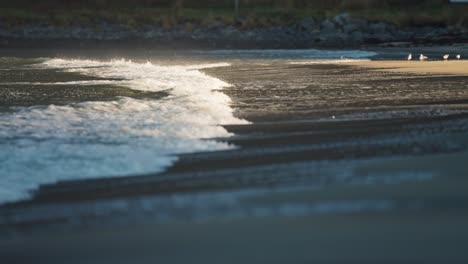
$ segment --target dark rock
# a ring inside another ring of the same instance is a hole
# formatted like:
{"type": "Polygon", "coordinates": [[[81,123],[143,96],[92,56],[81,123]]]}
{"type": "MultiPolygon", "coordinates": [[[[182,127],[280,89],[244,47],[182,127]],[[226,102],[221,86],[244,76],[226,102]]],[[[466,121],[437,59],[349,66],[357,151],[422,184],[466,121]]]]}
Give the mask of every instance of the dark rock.
{"type": "Polygon", "coordinates": [[[368,32],[374,34],[386,34],[387,32],[387,24],[382,22],[377,22],[379,23],[370,23],[368,26],[368,32]]]}
{"type": "Polygon", "coordinates": [[[0,25],[0,38],[7,41],[1,43],[9,43],[8,40],[79,40],[116,41],[123,40],[140,41],[160,41],[166,43],[196,43],[213,47],[286,48],[306,48],[319,47],[332,48],[357,47],[364,44],[407,43],[427,44],[432,43],[454,43],[468,40],[467,29],[461,26],[439,27],[417,27],[401,29],[394,25],[382,22],[369,22],[363,19],[356,19],[345,12],[330,19],[319,20],[309,17],[303,18],[292,26],[281,26],[258,28],[254,29],[243,26],[243,21],[247,24],[247,20],[237,19],[235,26],[229,26],[218,20],[207,27],[188,20],[174,28],[165,28],[160,25],[145,25],[135,28],[111,23],[107,21],[101,21],[98,26],[92,27],[76,23],[65,27],[60,27],[42,24],[27,25],[13,28],[0,25]]]}
{"type": "MultiPolygon", "coordinates": [[[[163,34],[160,30],[154,29],[150,29],[142,33],[144,39],[158,39],[162,37],[163,35],[163,34]]],[[[195,33],[194,31],[193,35],[197,35],[196,31],[195,33]]]]}
{"type": "Polygon", "coordinates": [[[314,19],[310,17],[307,17],[299,21],[298,26],[298,27],[300,30],[309,31],[313,31],[315,29],[316,25],[315,21],[314,19]]]}
{"type": "Polygon", "coordinates": [[[369,22],[368,21],[363,19],[359,19],[353,18],[352,22],[359,30],[363,31],[367,30],[368,26],[369,26],[369,22]]]}
{"type": "Polygon", "coordinates": [[[12,37],[12,36],[11,32],[8,31],[2,28],[0,28],[0,38],[7,38],[12,37]]]}
{"type": "Polygon", "coordinates": [[[344,47],[347,42],[348,37],[345,34],[341,33],[335,33],[333,34],[324,34],[326,35],[321,34],[318,40],[320,41],[318,41],[322,47],[344,47]]]}
{"type": "Polygon", "coordinates": [[[385,42],[389,42],[396,41],[393,36],[392,34],[386,33],[380,33],[382,34],[377,34],[372,37],[376,40],[380,43],[385,42]]]}
{"type": "Polygon", "coordinates": [[[221,33],[223,36],[230,37],[234,37],[238,35],[239,34],[239,30],[236,28],[232,26],[229,26],[223,29],[221,29],[221,33]]]}
{"type": "Polygon", "coordinates": [[[386,31],[390,34],[395,35],[397,34],[399,30],[398,29],[395,25],[391,24],[387,24],[386,29],[386,31]]]}
{"type": "Polygon", "coordinates": [[[346,25],[352,24],[352,20],[351,16],[347,13],[342,13],[342,14],[335,16],[332,20],[336,25],[340,27],[344,27],[346,25]]]}
{"type": "Polygon", "coordinates": [[[208,28],[210,30],[217,30],[221,29],[225,27],[225,24],[223,22],[219,21],[215,21],[215,22],[211,24],[208,28]]]}
{"type": "Polygon", "coordinates": [[[393,35],[396,41],[401,42],[406,42],[411,40],[414,39],[414,32],[401,30],[397,30],[393,35]]]}
{"type": "Polygon", "coordinates": [[[351,33],[359,30],[358,26],[354,25],[356,24],[350,23],[352,24],[347,24],[343,26],[343,32],[347,34],[350,34],[351,33]]]}
{"type": "Polygon", "coordinates": [[[364,37],[364,42],[371,44],[376,44],[386,42],[392,42],[396,41],[395,37],[393,35],[386,33],[382,33],[378,34],[365,34],[364,37]]]}
{"type": "Polygon", "coordinates": [[[364,43],[364,38],[363,34],[359,31],[356,31],[352,32],[348,39],[348,43],[352,46],[358,46],[364,43]]]}
{"type": "Polygon", "coordinates": [[[327,19],[322,22],[320,28],[320,33],[323,34],[328,34],[335,33],[337,30],[334,23],[327,19]]]}
{"type": "Polygon", "coordinates": [[[428,30],[424,36],[424,38],[429,39],[433,39],[447,36],[448,34],[448,30],[443,28],[435,28],[437,29],[428,30]]]}

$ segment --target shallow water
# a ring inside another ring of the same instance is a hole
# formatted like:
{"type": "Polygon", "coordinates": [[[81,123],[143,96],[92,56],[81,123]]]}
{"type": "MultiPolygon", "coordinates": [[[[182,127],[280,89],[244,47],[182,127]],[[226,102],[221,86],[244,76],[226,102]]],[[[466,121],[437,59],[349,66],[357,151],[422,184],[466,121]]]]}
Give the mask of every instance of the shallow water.
{"type": "MultiPolygon", "coordinates": [[[[38,55],[31,58],[4,57],[0,59],[0,166],[0,203],[25,198],[41,184],[49,184],[55,181],[161,173],[178,159],[174,154],[234,149],[236,141],[217,141],[205,139],[233,136],[219,124],[247,124],[246,120],[263,122],[308,120],[314,122],[444,117],[467,113],[468,84],[464,76],[446,76],[432,77],[394,73],[388,74],[339,65],[339,62],[372,57],[377,53],[364,51],[270,50],[220,50],[216,51],[189,51],[149,55],[143,61],[141,57],[130,55],[123,59],[110,59],[105,56],[43,58],[38,55]]],[[[414,149],[425,151],[459,151],[465,149],[465,140],[454,138],[468,130],[463,119],[437,125],[424,125],[421,133],[414,133],[415,126],[397,134],[380,135],[369,134],[367,139],[336,139],[319,147],[330,146],[343,147],[359,145],[373,153],[389,152],[394,155],[415,154],[414,149]]],[[[326,169],[337,175],[354,174],[345,166],[337,170],[333,164],[326,169]]],[[[431,172],[414,172],[416,180],[421,173],[431,178],[431,172]]],[[[350,156],[347,162],[352,167],[359,163],[350,156]]],[[[284,152],[285,145],[277,148],[284,152]]],[[[305,142],[301,148],[309,148],[305,142]]]]}
{"type": "Polygon", "coordinates": [[[0,203],[26,197],[28,191],[43,183],[82,178],[120,176],[154,173],[161,171],[177,159],[172,154],[233,148],[227,144],[203,139],[229,136],[229,132],[217,125],[227,123],[246,123],[246,121],[233,117],[229,103],[231,99],[219,91],[229,84],[200,72],[202,68],[230,66],[225,63],[209,64],[205,63],[177,66],[165,66],[147,62],[134,62],[124,59],[107,61],[63,59],[34,59],[2,58],[0,62],[2,105],[4,111],[0,113],[0,203]]]}
{"type": "MultiPolygon", "coordinates": [[[[468,153],[468,77],[378,72],[338,64],[351,59],[365,59],[370,53],[358,51],[345,52],[350,58],[340,58],[345,53],[313,51],[190,51],[165,54],[146,52],[114,60],[103,54],[85,52],[81,58],[55,56],[61,59],[0,59],[0,203],[28,197],[28,191],[35,191],[30,200],[0,205],[0,255],[8,262],[87,263],[93,260],[100,263],[160,262],[165,258],[171,263],[203,262],[240,263],[258,262],[279,263],[403,263],[409,259],[416,263],[467,263],[468,219],[467,167],[468,153]],[[106,177],[148,173],[145,177],[106,177]],[[248,119],[252,124],[217,126],[219,124],[245,124],[248,119]],[[218,141],[201,139],[215,137],[218,141]]],[[[394,54],[378,53],[378,58],[395,58],[394,54]]]]}

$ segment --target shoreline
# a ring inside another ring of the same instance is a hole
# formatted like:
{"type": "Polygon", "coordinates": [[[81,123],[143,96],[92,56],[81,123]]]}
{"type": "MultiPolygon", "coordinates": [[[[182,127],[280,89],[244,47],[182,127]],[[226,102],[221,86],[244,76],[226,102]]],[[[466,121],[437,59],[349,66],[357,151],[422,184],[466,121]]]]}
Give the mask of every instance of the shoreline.
{"type": "MultiPolygon", "coordinates": [[[[372,150],[341,147],[316,148],[315,146],[325,142],[333,143],[336,138],[344,138],[350,141],[361,138],[363,133],[372,136],[383,134],[406,132],[400,127],[429,126],[433,123],[447,122],[466,119],[468,113],[451,114],[444,116],[404,118],[356,120],[325,120],[303,119],[301,115],[286,112],[284,117],[278,119],[269,117],[274,113],[263,113],[256,115],[237,113],[237,118],[244,118],[254,123],[247,125],[224,125],[223,127],[236,136],[229,138],[217,138],[216,140],[241,147],[235,150],[177,155],[181,159],[164,172],[154,175],[135,176],[64,181],[40,186],[31,201],[22,201],[6,204],[0,207],[7,208],[38,203],[58,202],[66,197],[65,201],[78,202],[85,196],[89,199],[116,198],[120,196],[160,193],[175,193],[196,190],[216,190],[218,185],[210,182],[220,170],[236,170],[243,167],[260,166],[278,163],[289,163],[326,160],[343,160],[349,158],[365,158],[382,155],[392,150],[392,147],[372,150]],[[264,156],[254,151],[269,148],[278,149],[264,156]],[[200,173],[202,177],[200,181],[192,176],[200,173]],[[179,180],[187,181],[188,186],[180,185],[179,180]],[[301,149],[300,144],[311,145],[301,149]],[[278,153],[289,154],[279,157],[278,153]],[[149,182],[153,187],[146,186],[149,182]]],[[[335,64],[337,67],[350,66],[355,70],[364,67],[371,71],[376,70],[391,74],[405,72],[411,74],[419,73],[424,74],[437,72],[452,62],[422,62],[428,68],[419,66],[420,62],[412,62],[400,61],[358,61],[335,64]]],[[[239,188],[250,184],[263,186],[264,175],[250,179],[241,179],[237,182],[220,182],[221,189],[239,188]],[[239,184],[245,180],[247,185],[239,184]]],[[[468,99],[457,101],[439,101],[427,102],[427,106],[444,104],[458,108],[463,108],[468,99]]],[[[413,145],[392,154],[414,155],[413,145]]],[[[461,72],[468,74],[468,61],[457,61],[452,64],[467,66],[461,72]]],[[[217,71],[224,72],[222,68],[205,70],[208,74],[217,76],[217,71]]],[[[450,149],[434,148],[435,153],[449,153],[450,149]]],[[[402,104],[398,107],[410,109],[414,106],[402,104]]],[[[228,172],[230,178],[236,173],[228,172]]],[[[453,66],[446,70],[455,70],[453,66]]],[[[229,89],[223,91],[229,95],[229,89]]],[[[419,101],[420,106],[426,104],[419,101]]],[[[434,147],[429,146],[428,150],[434,147]]],[[[445,79],[442,75],[441,80],[445,79]]]]}
{"type": "Polygon", "coordinates": [[[468,118],[467,93],[460,83],[467,84],[468,76],[457,77],[395,72],[357,65],[292,65],[287,63],[262,65],[235,62],[231,67],[203,70],[206,74],[224,80],[234,86],[222,91],[231,97],[236,117],[254,121],[247,125],[224,125],[235,137],[214,139],[238,145],[239,149],[178,155],[180,159],[164,173],[120,178],[66,181],[40,186],[31,200],[0,206],[0,238],[0,253],[6,261],[25,263],[38,260],[49,263],[84,263],[92,259],[102,263],[134,262],[136,255],[139,263],[169,262],[174,263],[200,262],[239,263],[263,262],[270,263],[299,262],[358,263],[403,262],[409,259],[416,263],[464,263],[468,258],[465,247],[468,242],[468,231],[463,224],[468,220],[465,164],[468,153],[467,122],[468,118]],[[386,105],[390,111],[416,104],[422,112],[412,117],[413,110],[380,119],[372,117],[370,107],[386,105]],[[336,111],[354,106],[352,113],[367,114],[368,119],[340,116],[336,111]],[[440,87],[457,95],[455,101],[437,97],[440,87]],[[320,121],[308,111],[317,111],[329,119],[320,121]],[[333,99],[321,105],[316,95],[329,96],[333,99]],[[398,80],[400,86],[383,94],[393,81],[398,80]],[[441,111],[451,107],[460,107],[460,112],[441,111]],[[415,92],[407,98],[408,86],[415,92]],[[274,120],[274,115],[284,115],[282,120],[274,120]],[[421,98],[419,91],[426,92],[427,98],[421,98]],[[437,93],[427,89],[429,83],[437,93]],[[341,91],[347,92],[343,97],[339,97],[341,91]]]}
{"type": "Polygon", "coordinates": [[[435,42],[416,41],[408,39],[375,42],[375,41],[364,42],[357,44],[335,43],[319,43],[312,39],[305,39],[299,38],[292,41],[279,36],[274,36],[270,39],[259,40],[257,39],[249,39],[243,40],[227,38],[220,36],[214,38],[204,39],[195,39],[191,37],[186,37],[178,39],[173,39],[170,37],[158,39],[97,39],[63,38],[56,38],[52,39],[42,38],[14,38],[0,37],[0,48],[5,49],[18,49],[22,50],[31,49],[124,49],[132,48],[143,49],[156,49],[161,51],[195,49],[203,50],[224,49],[284,49],[288,50],[303,49],[345,50],[366,49],[386,49],[390,48],[412,49],[417,48],[430,49],[435,46],[440,47],[467,46],[468,39],[457,39],[435,42]]]}
{"type": "MultiPolygon", "coordinates": [[[[36,202],[58,202],[60,197],[71,196],[70,201],[79,201],[83,195],[79,192],[96,192],[95,199],[110,197],[117,197],[125,193],[135,195],[142,194],[141,189],[151,192],[172,193],[171,187],[173,182],[176,190],[190,191],[191,185],[191,173],[206,172],[212,176],[216,176],[217,168],[222,170],[240,168],[244,166],[259,166],[280,163],[289,163],[313,160],[338,160],[345,159],[353,153],[352,157],[370,157],[386,153],[392,148],[367,150],[357,149],[353,146],[347,149],[342,146],[322,148],[316,148],[315,145],[326,142],[333,143],[335,139],[343,137],[351,141],[360,137],[364,134],[375,135],[405,131],[399,126],[428,126],[432,123],[445,122],[467,118],[466,113],[451,114],[444,116],[404,118],[356,120],[323,120],[305,119],[293,112],[279,112],[285,116],[278,119],[274,118],[270,120],[272,113],[261,113],[253,115],[238,112],[235,116],[254,122],[248,125],[225,125],[224,128],[236,136],[229,138],[217,138],[216,140],[239,146],[239,149],[226,151],[188,154],[179,154],[180,160],[163,173],[138,177],[134,176],[85,180],[73,180],[40,186],[32,200],[32,205],[36,202]],[[165,179],[174,175],[180,175],[182,179],[187,178],[189,186],[178,188],[178,179],[161,189],[159,179],[151,179],[161,176],[162,183],[166,186],[165,179]],[[261,158],[252,150],[276,147],[280,148],[261,158]],[[74,182],[78,183],[77,194],[67,193],[70,186],[73,191],[74,182]],[[154,181],[154,189],[139,185],[154,181]],[[136,189],[129,191],[127,185],[134,181],[136,189]],[[296,148],[301,144],[310,145],[310,148],[296,148]],[[278,157],[277,154],[282,152],[292,156],[278,157]],[[94,188],[100,186],[104,188],[97,192],[94,188]],[[85,187],[81,190],[80,181],[85,187]],[[61,186],[67,186],[63,191],[61,186]]],[[[362,67],[371,71],[375,70],[387,73],[404,73],[415,74],[442,73],[462,74],[460,81],[468,74],[468,61],[440,61],[416,62],[379,60],[381,61],[360,61],[339,63],[334,66],[341,68],[351,66],[354,71],[362,67]]],[[[464,100],[418,102],[419,105],[438,105],[442,104],[456,108],[462,108],[467,105],[468,99],[464,100]]],[[[211,178],[209,176],[206,180],[202,179],[200,187],[194,188],[200,190],[209,190],[217,188],[209,187],[211,178]]],[[[224,72],[223,68],[205,69],[208,74],[217,76],[217,72],[224,72]]],[[[398,153],[411,155],[413,146],[401,149],[398,153]]],[[[411,104],[402,104],[400,109],[412,108],[411,104]]],[[[24,204],[22,200],[17,203],[7,204],[6,207],[24,204]]],[[[237,183],[227,183],[227,190],[237,185],[237,183]]],[[[443,148],[433,150],[442,153],[449,151],[443,148]]],[[[232,97],[229,90],[223,91],[232,97]]],[[[89,193],[88,198],[95,196],[89,193]]]]}

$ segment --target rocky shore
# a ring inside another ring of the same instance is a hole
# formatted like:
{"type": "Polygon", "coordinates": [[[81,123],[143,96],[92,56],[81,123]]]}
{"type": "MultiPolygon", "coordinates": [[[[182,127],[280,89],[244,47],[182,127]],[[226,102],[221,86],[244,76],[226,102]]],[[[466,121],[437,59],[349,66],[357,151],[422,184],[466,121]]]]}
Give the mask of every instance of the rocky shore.
{"type": "Polygon", "coordinates": [[[33,24],[14,27],[7,27],[0,24],[0,46],[4,47],[53,45],[52,43],[79,45],[85,45],[89,43],[114,43],[129,42],[154,44],[174,48],[187,46],[205,48],[283,48],[287,49],[302,48],[351,48],[374,45],[393,46],[403,46],[462,43],[468,41],[468,29],[460,26],[433,26],[400,28],[395,25],[383,22],[369,21],[351,16],[347,13],[343,13],[332,18],[320,19],[309,17],[287,26],[279,26],[248,28],[244,26],[244,21],[240,18],[233,26],[220,22],[215,22],[208,26],[195,24],[188,22],[169,28],[158,25],[144,25],[137,27],[132,27],[104,22],[93,26],[74,25],[70,26],[57,26],[45,24],[33,24]]]}

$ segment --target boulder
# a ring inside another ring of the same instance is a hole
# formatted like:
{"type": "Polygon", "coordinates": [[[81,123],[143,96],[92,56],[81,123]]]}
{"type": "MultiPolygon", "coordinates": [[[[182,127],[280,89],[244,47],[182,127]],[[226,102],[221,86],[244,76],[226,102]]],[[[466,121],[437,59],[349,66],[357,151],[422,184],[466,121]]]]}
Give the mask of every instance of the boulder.
{"type": "Polygon", "coordinates": [[[343,13],[334,17],[332,20],[336,25],[340,27],[344,27],[346,25],[352,24],[352,20],[351,16],[347,13],[343,13]]]}
{"type": "Polygon", "coordinates": [[[334,23],[331,21],[327,19],[322,22],[320,28],[320,33],[323,34],[331,34],[337,32],[337,29],[334,23]]]}
{"type": "Polygon", "coordinates": [[[229,27],[222,28],[220,31],[222,36],[229,37],[233,37],[238,35],[239,34],[239,30],[233,26],[227,26],[229,27]]]}
{"type": "Polygon", "coordinates": [[[377,22],[379,23],[372,23],[368,24],[368,32],[374,34],[383,34],[387,33],[387,24],[382,22],[377,22]]]}
{"type": "Polygon", "coordinates": [[[343,26],[343,32],[347,34],[350,34],[351,33],[359,30],[358,26],[353,23],[349,23],[351,24],[347,24],[343,26]]]}
{"type": "Polygon", "coordinates": [[[365,42],[370,43],[376,43],[393,42],[398,40],[392,35],[387,33],[381,33],[379,34],[365,34],[364,39],[365,42]]]}
{"type": "Polygon", "coordinates": [[[364,43],[364,34],[359,31],[353,31],[348,37],[348,44],[352,46],[358,46],[364,43]]]}
{"type": "Polygon", "coordinates": [[[315,29],[316,25],[315,21],[314,19],[310,17],[305,17],[307,18],[304,18],[298,22],[298,29],[301,30],[308,31],[312,31],[315,29]]]}
{"type": "Polygon", "coordinates": [[[322,46],[323,47],[342,47],[346,46],[347,41],[348,37],[345,34],[341,33],[336,33],[332,34],[321,34],[316,41],[318,45],[322,46]]]}

